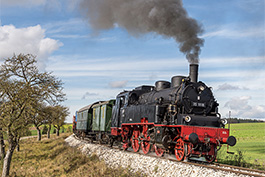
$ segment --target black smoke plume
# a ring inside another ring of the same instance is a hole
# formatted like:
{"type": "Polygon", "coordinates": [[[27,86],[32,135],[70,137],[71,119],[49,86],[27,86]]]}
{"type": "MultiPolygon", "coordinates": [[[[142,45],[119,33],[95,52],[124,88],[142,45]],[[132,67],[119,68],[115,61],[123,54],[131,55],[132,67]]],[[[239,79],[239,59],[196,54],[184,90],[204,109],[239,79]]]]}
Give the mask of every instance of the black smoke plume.
{"type": "Polygon", "coordinates": [[[89,23],[94,30],[104,30],[113,28],[118,25],[118,26],[126,29],[131,34],[137,36],[148,33],[154,33],[168,37],[174,38],[179,44],[180,51],[185,54],[190,63],[199,63],[199,57],[200,49],[204,41],[197,36],[202,33],[202,28],[196,21],[188,16],[187,11],[183,7],[182,0],[81,0],[81,7],[82,11],[88,19],[89,23]]]}

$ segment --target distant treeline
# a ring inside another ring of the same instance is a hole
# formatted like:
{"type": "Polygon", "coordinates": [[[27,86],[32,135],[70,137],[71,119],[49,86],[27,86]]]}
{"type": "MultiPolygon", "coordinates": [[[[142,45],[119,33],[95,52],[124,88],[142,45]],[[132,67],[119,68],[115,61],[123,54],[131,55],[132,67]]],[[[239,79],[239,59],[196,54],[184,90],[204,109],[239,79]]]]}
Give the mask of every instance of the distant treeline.
{"type": "Polygon", "coordinates": [[[258,123],[264,122],[265,122],[265,121],[261,120],[253,119],[247,119],[233,118],[229,118],[231,119],[227,118],[228,120],[228,122],[233,123],[256,123],[260,122],[258,123]]]}

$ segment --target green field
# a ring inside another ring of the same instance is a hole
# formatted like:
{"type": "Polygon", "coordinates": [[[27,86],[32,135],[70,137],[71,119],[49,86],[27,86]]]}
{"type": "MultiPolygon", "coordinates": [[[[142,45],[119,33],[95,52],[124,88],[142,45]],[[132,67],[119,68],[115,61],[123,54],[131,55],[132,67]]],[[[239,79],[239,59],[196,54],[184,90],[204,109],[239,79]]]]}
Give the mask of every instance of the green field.
{"type": "MultiPolygon", "coordinates": [[[[63,129],[61,126],[60,133],[66,132],[69,132],[69,130],[72,130],[72,124],[65,124],[64,126],[63,124],[63,129]],[[68,128],[69,127],[71,128],[68,128]]],[[[33,124],[30,128],[31,136],[36,136],[37,135],[37,131],[34,127],[34,126],[33,124]]],[[[53,134],[55,131],[55,127],[53,126],[52,125],[50,133],[53,134]]],[[[44,125],[43,125],[39,128],[41,128],[41,132],[42,132],[44,125]]]]}
{"type": "MultiPolygon", "coordinates": [[[[227,154],[226,151],[227,147],[223,146],[221,150],[218,153],[218,161],[222,162],[230,159],[234,159],[241,160],[241,163],[244,162],[250,166],[256,166],[261,169],[265,169],[265,123],[242,123],[238,124],[231,124],[230,127],[230,135],[235,136],[237,140],[237,144],[233,147],[229,147],[229,151],[234,152],[236,153],[233,155],[227,154]],[[239,159],[240,157],[239,153],[242,153],[242,159],[239,159]]],[[[244,164],[241,166],[245,166],[244,164]]]]}

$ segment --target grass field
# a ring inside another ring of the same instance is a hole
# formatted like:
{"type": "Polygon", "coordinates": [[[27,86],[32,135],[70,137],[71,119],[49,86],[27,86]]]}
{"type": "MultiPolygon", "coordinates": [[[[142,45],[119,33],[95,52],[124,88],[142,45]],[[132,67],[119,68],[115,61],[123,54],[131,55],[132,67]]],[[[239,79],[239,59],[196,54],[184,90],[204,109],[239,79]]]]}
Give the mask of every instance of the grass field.
{"type": "MultiPolygon", "coordinates": [[[[120,176],[124,177],[131,176],[136,177],[140,175],[129,172],[129,169],[111,169],[106,166],[104,161],[100,161],[97,156],[93,155],[89,157],[82,154],[78,149],[72,148],[65,143],[64,139],[70,135],[69,133],[67,134],[62,134],[59,138],[52,134],[51,139],[43,138],[42,141],[37,142],[35,138],[31,138],[23,140],[21,140],[20,147],[20,151],[18,152],[15,151],[13,156],[11,165],[10,176],[15,176],[20,177],[24,176],[29,177],[54,177],[58,176],[65,177],[78,177],[91,176],[95,177],[108,176],[120,176]]],[[[2,170],[2,163],[0,160],[0,173],[2,170]]]]}
{"type": "Polygon", "coordinates": [[[222,162],[231,159],[235,159],[243,161],[253,167],[265,170],[265,123],[241,123],[239,124],[231,124],[230,127],[230,135],[231,135],[235,136],[237,140],[237,144],[233,147],[228,148],[230,149],[228,150],[236,153],[232,155],[226,153],[226,146],[222,147],[223,148],[219,151],[218,160],[222,162]],[[242,158],[244,159],[239,159],[241,155],[239,154],[242,153],[242,158]]]}
{"type": "MultiPolygon", "coordinates": [[[[72,131],[72,124],[67,124],[63,125],[63,129],[61,126],[60,133],[65,132],[67,132],[69,126],[70,131],[71,129],[72,131]]],[[[30,128],[31,136],[36,136],[37,135],[37,131],[34,126],[33,124],[30,128]]],[[[51,129],[50,133],[53,134],[55,129],[53,125],[51,128],[51,129]]],[[[43,125],[39,128],[43,129],[44,125],[43,125]]]]}

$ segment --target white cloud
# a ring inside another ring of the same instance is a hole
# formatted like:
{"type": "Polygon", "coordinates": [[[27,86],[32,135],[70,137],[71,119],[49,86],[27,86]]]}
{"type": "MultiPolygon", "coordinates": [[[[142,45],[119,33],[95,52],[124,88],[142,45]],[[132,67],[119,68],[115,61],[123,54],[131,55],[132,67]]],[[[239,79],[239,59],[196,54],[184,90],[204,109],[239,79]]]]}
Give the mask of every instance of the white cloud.
{"type": "Polygon", "coordinates": [[[0,26],[0,59],[11,57],[15,54],[17,55],[21,53],[26,54],[30,53],[36,56],[37,56],[38,64],[41,70],[45,68],[45,63],[50,54],[56,50],[61,46],[62,46],[62,43],[56,40],[50,38],[46,38],[45,35],[45,30],[41,28],[41,26],[40,25],[32,26],[25,28],[16,28],[15,26],[11,25],[6,25],[4,26],[0,26]]]}
{"type": "Polygon", "coordinates": [[[114,81],[109,83],[109,86],[112,88],[122,88],[126,86],[128,82],[127,80],[122,80],[124,81],[114,81]]]}
{"type": "MultiPolygon", "coordinates": [[[[82,19],[78,18],[73,18],[66,20],[62,21],[58,21],[55,23],[48,23],[44,25],[44,28],[48,30],[47,33],[52,34],[57,34],[59,35],[67,30],[76,31],[78,31],[80,28],[80,26],[84,26],[84,23],[82,19]]],[[[77,34],[70,34],[73,35],[79,35],[77,34]]]]}
{"type": "MultiPolygon", "coordinates": [[[[173,75],[182,75],[187,76],[189,72],[187,60],[179,58],[160,58],[162,59],[144,58],[135,56],[128,58],[127,56],[125,61],[123,57],[117,58],[84,58],[75,55],[69,56],[58,56],[58,55],[50,58],[51,65],[48,66],[49,70],[54,72],[57,76],[64,77],[102,77],[111,78],[111,80],[127,80],[131,81],[152,80],[162,79],[166,80],[170,80],[173,75]]],[[[265,69],[263,69],[264,61],[264,57],[237,57],[233,58],[204,58],[201,62],[199,74],[199,80],[204,81],[215,89],[226,83],[233,86],[238,86],[241,90],[254,89],[264,89],[264,86],[260,83],[265,83],[265,69]],[[208,69],[214,67],[215,69],[208,69]]]]}
{"type": "Polygon", "coordinates": [[[253,106],[249,104],[249,102],[251,99],[251,97],[249,96],[243,96],[239,97],[235,97],[231,98],[228,102],[225,103],[225,107],[229,108],[233,113],[233,117],[244,118],[264,118],[265,116],[265,105],[257,105],[253,106]]]}
{"type": "Polygon", "coordinates": [[[226,83],[223,84],[218,86],[217,89],[218,90],[248,90],[248,88],[244,87],[242,88],[236,85],[233,85],[226,83]]]}
{"type": "Polygon", "coordinates": [[[201,36],[200,36],[201,38],[214,37],[230,38],[234,39],[251,37],[256,38],[264,37],[265,35],[264,36],[265,31],[264,26],[256,27],[251,27],[245,28],[247,27],[238,28],[234,28],[222,26],[218,28],[213,31],[207,32],[201,36]]]}
{"type": "Polygon", "coordinates": [[[86,92],[82,97],[82,99],[88,99],[90,97],[94,97],[100,95],[97,93],[86,92]]]}

